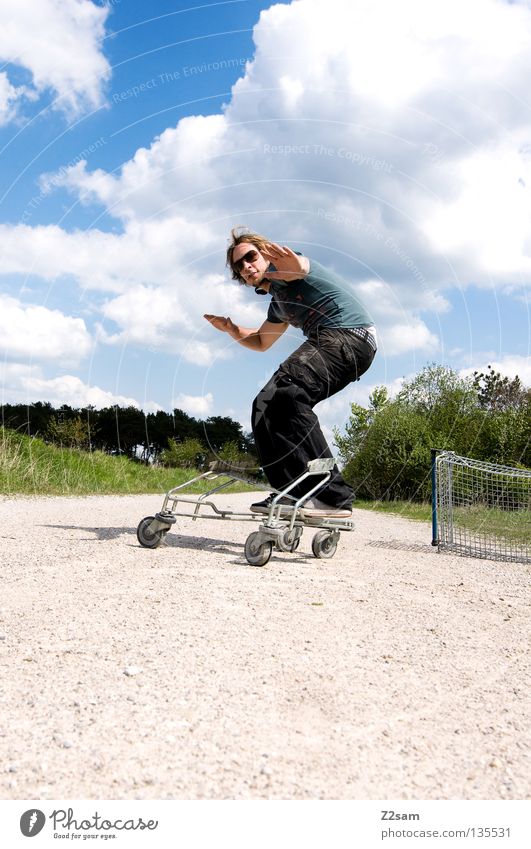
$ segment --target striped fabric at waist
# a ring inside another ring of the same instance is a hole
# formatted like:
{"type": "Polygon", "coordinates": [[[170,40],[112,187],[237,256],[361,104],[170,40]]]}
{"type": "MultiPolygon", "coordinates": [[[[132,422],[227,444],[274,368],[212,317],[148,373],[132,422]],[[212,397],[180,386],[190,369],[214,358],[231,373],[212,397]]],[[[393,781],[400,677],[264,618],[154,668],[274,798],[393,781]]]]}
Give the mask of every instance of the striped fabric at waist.
{"type": "Polygon", "coordinates": [[[367,328],[360,327],[352,328],[343,328],[344,331],[352,335],[354,335],[366,342],[375,352],[377,349],[376,330],[374,326],[367,328]]]}

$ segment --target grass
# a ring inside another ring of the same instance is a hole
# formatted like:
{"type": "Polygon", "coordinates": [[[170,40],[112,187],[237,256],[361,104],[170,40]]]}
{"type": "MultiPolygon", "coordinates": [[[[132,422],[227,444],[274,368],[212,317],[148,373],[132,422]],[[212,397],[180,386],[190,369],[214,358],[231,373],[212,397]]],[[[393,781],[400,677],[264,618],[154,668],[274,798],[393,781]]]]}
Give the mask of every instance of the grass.
{"type": "MultiPolygon", "coordinates": [[[[0,433],[0,493],[7,495],[76,495],[164,493],[173,487],[185,482],[199,473],[192,469],[173,469],[147,466],[124,457],[112,456],[99,451],[87,452],[50,445],[38,438],[32,438],[4,428],[0,433]]],[[[211,488],[212,483],[200,481],[191,487],[189,492],[203,492],[211,488]]],[[[227,488],[226,492],[247,491],[251,489],[244,484],[236,484],[227,488]]]]}
{"type": "Polygon", "coordinates": [[[472,534],[490,537],[500,537],[511,543],[531,545],[531,513],[527,510],[508,511],[495,508],[477,506],[454,508],[453,515],[454,528],[466,529],[472,534]]]}
{"type": "MultiPolygon", "coordinates": [[[[86,452],[49,445],[40,439],[29,437],[4,428],[0,433],[0,493],[7,495],[73,495],[124,494],[161,494],[199,474],[196,470],[154,467],[134,462],[124,457],[111,456],[102,452],[86,452]]],[[[531,541],[531,515],[529,511],[504,511],[499,509],[476,506],[454,509],[454,525],[471,533],[501,537],[510,542],[529,545],[531,541]]],[[[421,522],[431,522],[431,504],[408,501],[369,501],[359,500],[354,503],[356,508],[391,514],[421,522]]],[[[213,485],[209,482],[201,481],[190,487],[189,492],[205,492],[213,485]]],[[[252,487],[239,483],[227,488],[226,492],[252,491],[252,487]]]]}
{"type": "MultiPolygon", "coordinates": [[[[476,505],[472,507],[454,507],[453,514],[454,528],[465,530],[472,534],[502,538],[511,543],[527,545],[531,544],[531,513],[527,510],[510,511],[476,505]]],[[[371,501],[358,500],[353,504],[357,508],[396,515],[405,518],[425,522],[431,522],[431,503],[417,503],[409,501],[371,501]]]]}
{"type": "Polygon", "coordinates": [[[410,501],[401,501],[397,500],[387,501],[368,501],[360,499],[354,502],[354,507],[356,508],[391,514],[400,516],[404,518],[425,522],[431,522],[431,504],[427,503],[418,503],[410,501]]]}

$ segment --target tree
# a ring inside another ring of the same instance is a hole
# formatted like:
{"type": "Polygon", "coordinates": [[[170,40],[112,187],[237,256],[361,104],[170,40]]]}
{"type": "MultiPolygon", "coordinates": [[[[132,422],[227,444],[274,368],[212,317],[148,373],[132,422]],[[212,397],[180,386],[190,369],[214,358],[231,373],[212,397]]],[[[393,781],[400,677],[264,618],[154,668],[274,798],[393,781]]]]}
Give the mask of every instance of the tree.
{"type": "Polygon", "coordinates": [[[521,383],[519,376],[511,379],[494,370],[490,364],[486,373],[475,371],[473,385],[477,393],[480,406],[484,409],[493,410],[519,409],[527,403],[531,390],[527,390],[521,383]]]}
{"type": "Polygon", "coordinates": [[[477,373],[475,382],[444,366],[430,365],[404,384],[394,401],[373,393],[368,409],[352,404],[352,413],[344,434],[336,434],[336,442],[345,465],[345,476],[362,496],[373,498],[429,498],[430,449],[435,447],[454,451],[462,455],[507,465],[530,464],[531,416],[531,393],[516,380],[508,381],[492,373],[483,378],[477,373]]]}
{"type": "Polygon", "coordinates": [[[62,447],[72,448],[80,450],[88,450],[90,446],[90,436],[88,423],[79,416],[72,418],[64,418],[61,420],[54,416],[50,421],[46,431],[45,438],[53,443],[62,447]]]}
{"type": "Polygon", "coordinates": [[[186,439],[181,442],[169,438],[167,448],[162,451],[160,458],[161,464],[168,467],[179,468],[201,468],[205,461],[207,452],[204,446],[198,439],[192,438],[186,439]]]}
{"type": "Polygon", "coordinates": [[[216,459],[224,461],[230,464],[243,472],[253,469],[253,473],[256,473],[258,466],[258,459],[253,453],[247,450],[242,450],[238,442],[236,440],[225,443],[217,454],[216,459]]]}
{"type": "Polygon", "coordinates": [[[411,409],[400,399],[387,404],[376,413],[362,441],[345,466],[344,473],[346,480],[350,482],[359,496],[374,499],[387,500],[395,498],[425,498],[427,494],[430,452],[432,441],[428,418],[422,412],[411,409]]]}
{"type": "Polygon", "coordinates": [[[201,423],[196,419],[181,410],[177,408],[173,410],[173,436],[179,441],[183,441],[190,438],[196,438],[201,439],[204,435],[202,431],[201,423]]]}
{"type": "Polygon", "coordinates": [[[207,419],[203,424],[204,431],[203,438],[211,451],[215,454],[218,454],[224,444],[234,442],[238,445],[238,450],[243,451],[246,447],[246,439],[243,433],[241,424],[228,417],[212,416],[207,419]]]}
{"type": "Polygon", "coordinates": [[[388,389],[384,386],[377,386],[370,396],[368,410],[357,403],[351,403],[351,415],[346,427],[345,435],[342,435],[337,427],[333,430],[335,443],[339,450],[342,462],[346,463],[357,451],[373,422],[377,412],[385,407],[388,402],[388,389]]]}
{"type": "Polygon", "coordinates": [[[134,459],[140,458],[146,462],[156,459],[167,447],[169,438],[179,443],[193,438],[208,445],[214,457],[226,443],[236,443],[238,452],[254,454],[254,441],[252,435],[243,433],[241,424],[228,417],[215,416],[201,421],[176,408],[170,414],[160,410],[146,415],[142,410],[132,406],[123,408],[116,405],[98,410],[91,406],[77,410],[65,404],[55,410],[50,403],[37,402],[31,405],[2,405],[2,426],[10,429],[23,431],[32,436],[41,435],[64,444],[76,440],[90,448],[113,454],[125,454],[134,459]],[[87,440],[83,437],[67,427],[67,423],[76,421],[79,429],[79,422],[86,423],[88,434],[87,440]]]}
{"type": "Polygon", "coordinates": [[[56,411],[52,407],[50,403],[37,402],[31,405],[23,404],[8,404],[2,405],[2,422],[3,426],[14,430],[18,430],[32,436],[41,434],[45,434],[49,423],[56,411]]]}

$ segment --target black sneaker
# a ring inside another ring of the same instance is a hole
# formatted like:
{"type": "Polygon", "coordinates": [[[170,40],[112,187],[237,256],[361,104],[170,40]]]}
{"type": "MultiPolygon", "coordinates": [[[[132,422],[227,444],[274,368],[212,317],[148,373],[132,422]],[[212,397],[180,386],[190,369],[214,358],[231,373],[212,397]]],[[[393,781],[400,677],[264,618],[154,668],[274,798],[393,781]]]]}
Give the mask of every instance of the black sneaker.
{"type": "MultiPolygon", "coordinates": [[[[270,510],[277,493],[272,493],[260,502],[256,502],[250,505],[250,511],[254,513],[259,513],[268,514],[270,510]]],[[[280,512],[287,512],[286,508],[292,508],[295,502],[286,496],[282,496],[276,504],[277,510],[279,505],[281,506],[280,512]]]]}

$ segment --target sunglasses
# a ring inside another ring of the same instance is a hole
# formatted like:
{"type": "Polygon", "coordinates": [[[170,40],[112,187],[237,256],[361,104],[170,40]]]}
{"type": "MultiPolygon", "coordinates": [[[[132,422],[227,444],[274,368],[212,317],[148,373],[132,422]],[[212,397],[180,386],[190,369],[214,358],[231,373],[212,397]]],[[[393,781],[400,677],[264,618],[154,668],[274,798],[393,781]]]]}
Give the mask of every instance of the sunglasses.
{"type": "Polygon", "coordinates": [[[252,263],[256,261],[260,255],[257,249],[250,250],[239,259],[232,264],[232,268],[238,273],[242,272],[244,262],[252,263]]]}

